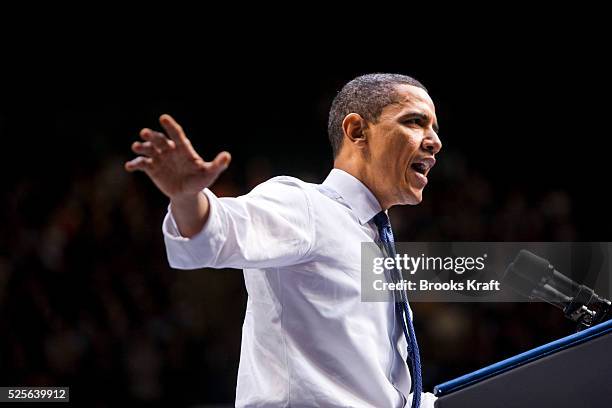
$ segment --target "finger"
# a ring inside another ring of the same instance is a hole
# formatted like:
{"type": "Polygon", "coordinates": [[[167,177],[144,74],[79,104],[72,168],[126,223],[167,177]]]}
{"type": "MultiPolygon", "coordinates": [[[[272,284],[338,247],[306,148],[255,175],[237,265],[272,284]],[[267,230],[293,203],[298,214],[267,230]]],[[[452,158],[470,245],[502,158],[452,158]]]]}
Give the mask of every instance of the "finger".
{"type": "Polygon", "coordinates": [[[186,143],[187,139],[182,128],[171,116],[167,114],[160,115],[160,123],[170,138],[177,143],[186,143]]]}
{"type": "Polygon", "coordinates": [[[152,159],[147,157],[139,156],[132,160],[125,163],[125,169],[130,172],[137,171],[146,171],[150,169],[152,165],[153,161],[152,159]]]}
{"type": "Polygon", "coordinates": [[[140,135],[143,140],[151,142],[155,148],[162,152],[169,148],[169,142],[171,142],[163,133],[159,132],[146,128],[141,130],[140,135]]]}
{"type": "Polygon", "coordinates": [[[152,145],[152,143],[147,141],[143,143],[139,142],[134,142],[132,145],[132,150],[134,153],[142,155],[151,157],[158,156],[161,152],[152,145]]]}

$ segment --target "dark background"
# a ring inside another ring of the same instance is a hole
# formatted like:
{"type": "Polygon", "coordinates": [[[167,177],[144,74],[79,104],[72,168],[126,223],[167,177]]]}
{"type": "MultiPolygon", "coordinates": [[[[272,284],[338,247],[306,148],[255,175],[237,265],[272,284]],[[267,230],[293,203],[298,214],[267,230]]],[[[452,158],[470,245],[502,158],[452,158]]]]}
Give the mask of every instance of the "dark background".
{"type": "MultiPolygon", "coordinates": [[[[232,165],[212,188],[219,195],[241,195],[268,177],[285,174],[320,183],[332,167],[326,132],[327,112],[334,94],[352,77],[367,72],[394,72],[412,75],[427,86],[436,105],[443,147],[420,206],[391,210],[397,241],[609,241],[612,230],[608,207],[609,83],[603,45],[597,33],[551,33],[518,42],[501,39],[474,47],[486,31],[461,40],[449,33],[443,47],[427,38],[366,44],[339,31],[320,43],[305,39],[269,46],[282,32],[255,39],[246,34],[234,41],[224,41],[193,26],[177,40],[149,35],[146,25],[135,37],[80,39],[78,30],[50,37],[43,35],[14,47],[3,57],[0,105],[1,181],[0,218],[0,385],[70,385],[72,400],[94,406],[110,406],[120,402],[186,406],[233,403],[246,295],[240,270],[174,271],[167,266],[160,227],[168,201],[143,174],[124,173],[123,162],[131,157],[130,147],[142,127],[156,127],[159,114],[170,113],[182,124],[197,150],[208,160],[222,149],[233,153],[232,165]]],[[[426,388],[573,332],[574,327],[559,311],[546,304],[414,304],[426,388]]]]}

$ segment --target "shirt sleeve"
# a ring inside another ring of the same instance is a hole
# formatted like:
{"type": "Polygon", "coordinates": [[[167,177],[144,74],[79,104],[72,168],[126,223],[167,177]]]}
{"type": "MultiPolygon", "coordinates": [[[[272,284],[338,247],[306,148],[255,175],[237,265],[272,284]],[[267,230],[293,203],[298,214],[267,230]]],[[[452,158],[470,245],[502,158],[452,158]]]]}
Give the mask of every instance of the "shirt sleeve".
{"type": "Polygon", "coordinates": [[[203,190],[210,203],[210,212],[202,231],[190,238],[181,237],[169,205],[162,227],[168,260],[171,267],[179,269],[191,269],[207,267],[220,268],[256,268],[279,267],[298,263],[308,255],[314,241],[313,209],[304,183],[296,179],[282,176],[271,179],[257,186],[248,194],[234,198],[219,198],[208,189],[203,190]]]}

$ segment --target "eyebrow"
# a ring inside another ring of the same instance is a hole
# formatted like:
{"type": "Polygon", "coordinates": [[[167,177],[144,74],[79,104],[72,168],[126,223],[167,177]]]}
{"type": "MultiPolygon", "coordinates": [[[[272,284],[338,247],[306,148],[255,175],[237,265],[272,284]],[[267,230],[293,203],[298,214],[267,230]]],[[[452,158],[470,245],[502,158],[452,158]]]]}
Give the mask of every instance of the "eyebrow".
{"type": "MultiPolygon", "coordinates": [[[[420,112],[409,112],[401,116],[402,120],[410,117],[411,118],[417,118],[423,121],[429,122],[430,118],[429,114],[425,114],[420,112]]],[[[437,121],[435,121],[432,126],[433,130],[437,133],[439,133],[439,127],[437,121]]]]}

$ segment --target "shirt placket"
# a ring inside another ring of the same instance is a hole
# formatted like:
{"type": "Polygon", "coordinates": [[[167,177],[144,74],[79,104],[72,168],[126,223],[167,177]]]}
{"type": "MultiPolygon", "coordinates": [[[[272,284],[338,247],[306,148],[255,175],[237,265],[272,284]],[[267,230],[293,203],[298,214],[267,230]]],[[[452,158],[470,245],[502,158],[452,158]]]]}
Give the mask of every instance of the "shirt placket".
{"type": "MultiPolygon", "coordinates": [[[[396,291],[392,291],[393,311],[393,323],[390,341],[391,349],[391,363],[388,369],[388,377],[402,400],[402,406],[406,406],[407,402],[406,394],[404,394],[396,383],[397,379],[392,376],[393,370],[396,363],[397,355],[399,354],[400,361],[404,359],[397,347],[395,340],[398,328],[398,322],[400,318],[404,318],[400,315],[398,315],[397,301],[402,299],[398,299],[396,291]]],[[[392,257],[392,255],[382,240],[382,237],[379,237],[379,246],[386,257],[392,257]]],[[[394,269],[389,269],[385,268],[385,276],[388,282],[395,282],[393,275],[394,269]]],[[[387,229],[386,234],[390,233],[387,229]]]]}

